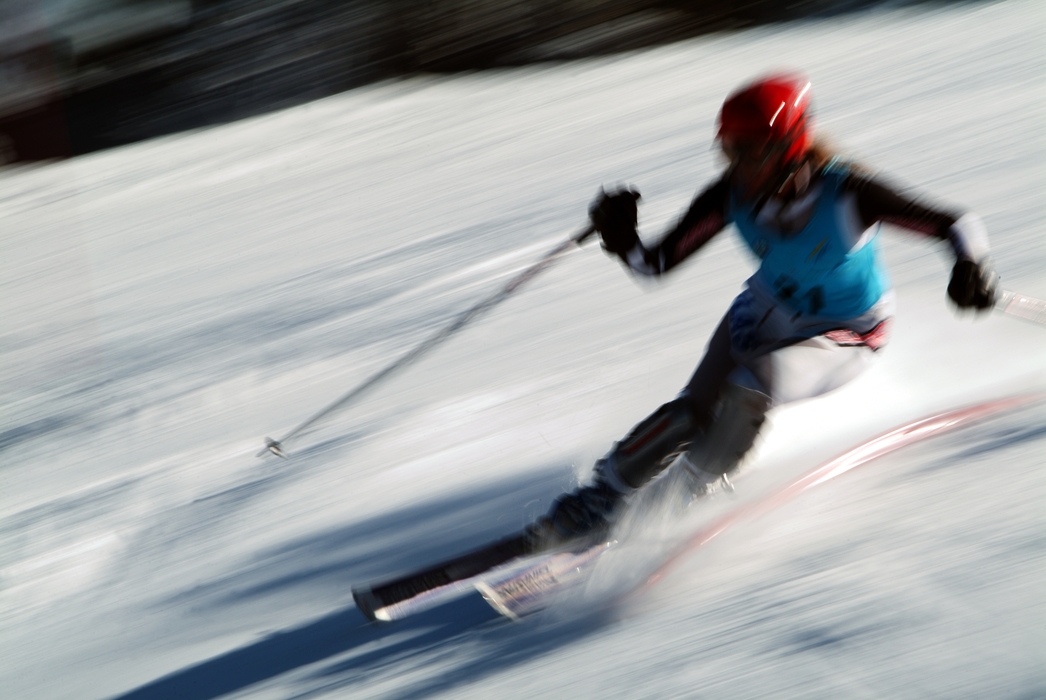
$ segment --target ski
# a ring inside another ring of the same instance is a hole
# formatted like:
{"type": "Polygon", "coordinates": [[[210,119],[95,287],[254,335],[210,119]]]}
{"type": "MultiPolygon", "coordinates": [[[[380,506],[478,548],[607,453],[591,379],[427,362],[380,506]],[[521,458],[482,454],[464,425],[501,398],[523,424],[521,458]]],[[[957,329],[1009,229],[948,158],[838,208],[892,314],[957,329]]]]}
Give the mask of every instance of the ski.
{"type": "Polygon", "coordinates": [[[605,541],[578,552],[561,552],[544,556],[535,563],[502,579],[490,581],[479,579],[474,584],[475,588],[491,606],[506,618],[515,621],[544,609],[549,605],[554,593],[566,590],[583,581],[586,573],[604,552],[615,545],[616,541],[605,541]]]}
{"type": "Polygon", "coordinates": [[[353,588],[353,598],[360,611],[372,621],[388,622],[394,619],[398,607],[423,595],[479,575],[519,557],[533,553],[527,537],[520,533],[420,571],[378,585],[353,588]]]}
{"type": "MultiPolygon", "coordinates": [[[[547,540],[540,544],[526,530],[454,558],[380,584],[353,588],[352,595],[358,609],[372,622],[388,622],[408,616],[428,606],[432,598],[452,591],[456,583],[464,589],[480,586],[472,580],[514,560],[541,555],[536,562],[525,565],[521,572],[518,566],[489,588],[487,600],[496,607],[495,599],[514,599],[523,597],[523,581],[529,573],[531,583],[537,587],[539,580],[545,582],[544,587],[551,588],[553,583],[566,583],[570,578],[568,571],[586,565],[608,547],[608,542],[600,539],[594,544],[591,538],[567,541],[547,540]]],[[[535,607],[509,601],[505,606],[507,611],[526,608],[526,615],[535,607]]]]}

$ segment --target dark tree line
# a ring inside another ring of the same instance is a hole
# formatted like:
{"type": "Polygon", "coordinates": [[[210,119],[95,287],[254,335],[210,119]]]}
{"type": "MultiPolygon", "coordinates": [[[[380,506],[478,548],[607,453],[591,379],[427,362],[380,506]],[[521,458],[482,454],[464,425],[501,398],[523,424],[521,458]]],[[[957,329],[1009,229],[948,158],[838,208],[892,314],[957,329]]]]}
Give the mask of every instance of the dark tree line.
{"type": "Polygon", "coordinates": [[[180,130],[229,121],[322,97],[381,79],[420,72],[452,72],[575,58],[640,48],[709,32],[865,8],[877,0],[540,0],[188,0],[170,6],[182,11],[157,17],[155,0],[109,0],[114,27],[130,27],[122,34],[116,30],[92,39],[73,22],[55,28],[23,14],[0,18],[0,162],[65,156],[109,147],[180,130]]]}

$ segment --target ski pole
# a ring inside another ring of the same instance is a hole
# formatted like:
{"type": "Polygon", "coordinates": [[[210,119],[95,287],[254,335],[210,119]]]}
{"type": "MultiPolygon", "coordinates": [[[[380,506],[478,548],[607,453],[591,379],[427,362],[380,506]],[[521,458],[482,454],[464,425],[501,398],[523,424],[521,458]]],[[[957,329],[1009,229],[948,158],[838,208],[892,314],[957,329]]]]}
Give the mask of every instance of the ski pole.
{"type": "Polygon", "coordinates": [[[1030,297],[1008,290],[1003,290],[999,295],[994,307],[997,311],[1041,325],[1046,326],[1046,301],[1030,297]]]}
{"type": "Polygon", "coordinates": [[[376,373],[309,418],[278,440],[266,437],[266,447],[257,454],[258,458],[270,453],[285,458],[284,443],[298,436],[324,418],[343,408],[363,393],[397,370],[405,367],[464,327],[473,320],[506,299],[526,283],[552,264],[560,256],[575,246],[579,246],[596,231],[590,224],[573,237],[565,241],[547,253],[538,261],[520,273],[494,294],[476,304],[457,317],[454,321],[434,334],[400,358],[376,373]]]}

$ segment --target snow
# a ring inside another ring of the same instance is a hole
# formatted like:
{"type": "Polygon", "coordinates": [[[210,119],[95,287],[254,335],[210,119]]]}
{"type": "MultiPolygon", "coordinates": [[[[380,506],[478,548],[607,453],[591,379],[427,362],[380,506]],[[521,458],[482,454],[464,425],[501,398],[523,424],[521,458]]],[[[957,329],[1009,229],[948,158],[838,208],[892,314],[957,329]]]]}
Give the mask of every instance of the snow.
{"type": "MultiPolygon", "coordinates": [[[[366,627],[351,602],[350,586],[387,577],[515,530],[586,473],[595,458],[686,381],[714,325],[752,267],[736,239],[725,235],[669,279],[650,285],[633,280],[593,245],[573,253],[490,314],[296,444],[292,460],[255,459],[265,434],[277,437],[409,349],[578,229],[599,184],[631,183],[642,189],[641,230],[655,236],[717,170],[711,136],[717,105],[732,86],[773,66],[800,66],[812,76],[820,127],[876,169],[984,217],[1005,287],[1046,298],[1046,239],[1043,235],[1044,16],[1035,3],[1014,1],[925,11],[897,10],[749,30],[610,58],[450,77],[421,77],[379,84],[272,115],[0,175],[0,339],[0,621],[0,682],[5,698],[166,697],[753,697],[1030,698],[1046,694],[1043,485],[1046,409],[1040,404],[906,450],[828,483],[696,551],[645,597],[611,611],[564,605],[521,625],[497,624],[482,607],[445,607],[385,628],[366,627]]],[[[944,303],[948,259],[940,247],[886,231],[882,242],[900,303],[893,341],[876,368],[834,395],[778,411],[735,496],[711,501],[707,511],[723,511],[785,483],[857,442],[936,410],[1046,388],[1046,336],[1042,328],[1005,317],[959,318],[944,303]]]]}

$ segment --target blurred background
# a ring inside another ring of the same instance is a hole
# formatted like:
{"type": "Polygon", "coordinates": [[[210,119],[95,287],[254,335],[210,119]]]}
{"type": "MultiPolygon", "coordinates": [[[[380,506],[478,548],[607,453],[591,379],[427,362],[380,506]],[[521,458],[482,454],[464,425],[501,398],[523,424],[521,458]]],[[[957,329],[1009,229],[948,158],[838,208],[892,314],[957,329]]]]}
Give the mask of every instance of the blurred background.
{"type": "Polygon", "coordinates": [[[0,163],[38,160],[80,154],[173,132],[229,121],[309,101],[381,79],[413,73],[463,71],[567,59],[632,49],[706,33],[809,16],[839,14],[873,6],[917,3],[868,0],[561,0],[1,0],[0,5],[0,163]]]}

